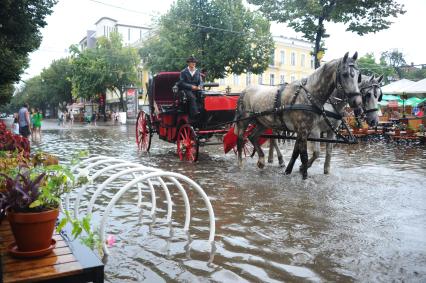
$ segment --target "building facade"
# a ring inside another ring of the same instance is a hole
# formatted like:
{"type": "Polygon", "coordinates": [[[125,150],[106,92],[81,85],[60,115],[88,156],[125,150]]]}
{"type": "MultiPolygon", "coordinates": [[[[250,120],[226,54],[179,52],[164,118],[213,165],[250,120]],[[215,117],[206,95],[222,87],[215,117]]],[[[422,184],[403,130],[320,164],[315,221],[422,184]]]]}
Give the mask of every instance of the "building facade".
{"type": "Polygon", "coordinates": [[[130,46],[137,42],[143,41],[148,35],[151,29],[148,27],[131,25],[120,23],[116,20],[108,17],[101,17],[95,24],[94,30],[88,30],[86,35],[79,43],[81,51],[87,48],[92,48],[96,46],[96,39],[103,36],[108,37],[113,32],[117,32],[121,35],[123,42],[123,46],[130,46]]]}
{"type": "Polygon", "coordinates": [[[262,74],[257,75],[249,73],[238,75],[232,74],[225,78],[217,80],[220,90],[226,90],[227,88],[232,92],[240,92],[249,85],[278,85],[286,82],[289,83],[307,76],[313,72],[314,68],[314,61],[311,52],[313,49],[313,45],[307,41],[279,36],[273,36],[275,48],[270,60],[268,69],[262,74]]]}

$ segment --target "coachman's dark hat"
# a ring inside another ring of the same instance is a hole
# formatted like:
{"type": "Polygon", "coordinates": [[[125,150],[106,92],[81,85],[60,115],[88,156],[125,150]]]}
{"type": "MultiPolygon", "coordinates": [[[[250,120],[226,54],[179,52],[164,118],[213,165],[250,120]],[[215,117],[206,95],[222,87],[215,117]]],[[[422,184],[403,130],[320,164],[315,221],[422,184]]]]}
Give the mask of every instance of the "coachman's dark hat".
{"type": "Polygon", "coordinates": [[[192,62],[197,63],[198,62],[196,58],[192,55],[191,56],[190,55],[186,61],[187,63],[192,62]]]}

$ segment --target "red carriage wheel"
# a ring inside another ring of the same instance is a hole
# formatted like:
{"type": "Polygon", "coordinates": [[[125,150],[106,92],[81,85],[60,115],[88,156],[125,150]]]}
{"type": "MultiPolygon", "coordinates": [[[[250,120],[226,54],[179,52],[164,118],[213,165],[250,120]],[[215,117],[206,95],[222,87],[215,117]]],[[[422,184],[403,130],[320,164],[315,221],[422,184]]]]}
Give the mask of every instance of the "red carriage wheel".
{"type": "Polygon", "coordinates": [[[142,151],[149,152],[150,147],[151,143],[152,134],[151,127],[150,119],[148,115],[148,114],[143,111],[140,111],[138,115],[136,126],[136,142],[138,146],[138,149],[142,151]]]}
{"type": "Polygon", "coordinates": [[[180,160],[184,160],[192,162],[196,162],[198,158],[199,145],[196,134],[192,127],[188,124],[183,124],[179,129],[177,139],[177,152],[179,156],[180,160]]]}
{"type": "MultiPolygon", "coordinates": [[[[244,143],[242,151],[243,156],[246,157],[252,157],[254,155],[254,151],[255,151],[254,147],[250,141],[249,142],[248,138],[244,138],[244,143]]],[[[233,149],[234,153],[237,154],[237,147],[236,145],[233,149]]]]}

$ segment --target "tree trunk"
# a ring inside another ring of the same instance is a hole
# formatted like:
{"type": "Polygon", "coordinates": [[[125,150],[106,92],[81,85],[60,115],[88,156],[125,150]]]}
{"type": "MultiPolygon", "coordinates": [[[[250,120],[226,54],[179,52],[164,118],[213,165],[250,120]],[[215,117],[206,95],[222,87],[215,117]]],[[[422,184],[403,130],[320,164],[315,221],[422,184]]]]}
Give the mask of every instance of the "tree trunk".
{"type": "Polygon", "coordinates": [[[122,112],[126,111],[124,97],[124,91],[120,91],[120,107],[119,105],[121,112],[122,112]]]}
{"type": "Polygon", "coordinates": [[[323,24],[324,18],[322,17],[321,16],[318,20],[318,28],[316,34],[315,40],[314,55],[315,69],[319,67],[320,67],[320,61],[318,57],[318,53],[320,50],[321,40],[324,33],[324,29],[323,24]]]}

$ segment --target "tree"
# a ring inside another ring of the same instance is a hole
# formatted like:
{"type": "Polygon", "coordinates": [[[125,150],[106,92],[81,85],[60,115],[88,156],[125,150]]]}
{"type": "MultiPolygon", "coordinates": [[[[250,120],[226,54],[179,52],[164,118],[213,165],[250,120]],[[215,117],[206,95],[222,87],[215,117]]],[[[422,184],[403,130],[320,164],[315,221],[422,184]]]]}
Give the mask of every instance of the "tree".
{"type": "Polygon", "coordinates": [[[107,88],[114,93],[119,92],[119,97],[122,110],[125,110],[124,94],[128,87],[140,86],[140,82],[138,80],[138,67],[141,61],[139,54],[135,48],[127,47],[123,47],[121,35],[115,32],[110,34],[109,38],[103,37],[98,40],[98,51],[105,64],[107,72],[105,79],[106,88],[107,88]]]}
{"type": "Polygon", "coordinates": [[[39,47],[42,37],[40,31],[46,24],[45,17],[52,13],[52,7],[56,4],[57,0],[34,0],[30,1],[22,0],[1,0],[0,11],[0,89],[4,87],[20,80],[20,76],[24,70],[28,65],[28,54],[39,47]]]}
{"type": "Polygon", "coordinates": [[[339,23],[343,23],[347,25],[347,30],[361,35],[389,28],[391,22],[389,18],[398,16],[405,13],[404,5],[398,3],[394,0],[347,0],[343,1],[333,0],[248,0],[249,3],[260,6],[260,11],[271,20],[286,23],[297,32],[301,32],[307,40],[315,44],[313,52],[315,59],[315,68],[319,67],[320,63],[318,54],[324,51],[323,39],[329,36],[326,32],[325,23],[330,22],[339,23]]]}
{"type": "Polygon", "coordinates": [[[270,26],[269,22],[258,14],[251,12],[244,7],[241,0],[178,0],[165,15],[158,20],[157,27],[151,36],[140,50],[141,56],[146,67],[153,72],[179,70],[185,65],[185,59],[190,55],[194,55],[199,61],[201,68],[207,70],[207,79],[222,78],[231,73],[239,74],[244,72],[261,73],[268,67],[269,57],[274,47],[272,37],[269,30],[270,26]]]}
{"type": "Polygon", "coordinates": [[[98,61],[97,49],[87,49],[82,52],[79,50],[77,46],[70,46],[72,69],[72,95],[75,97],[80,97],[90,101],[96,94],[104,92],[106,88],[104,83],[105,71],[104,63],[99,59],[98,61]]]}
{"type": "Polygon", "coordinates": [[[108,38],[102,37],[98,39],[96,48],[79,51],[76,46],[71,47],[73,70],[72,82],[74,95],[87,99],[92,99],[99,94],[105,94],[107,88],[114,93],[118,90],[121,110],[125,110],[124,97],[124,93],[127,87],[138,85],[137,73],[140,62],[140,58],[135,48],[127,47],[123,47],[121,37],[119,33],[113,31],[108,38]]]}
{"type": "Polygon", "coordinates": [[[358,65],[361,70],[363,74],[371,76],[372,75],[378,76],[383,75],[384,77],[384,81],[385,83],[389,83],[389,78],[394,77],[395,75],[395,71],[392,67],[387,65],[386,62],[382,61],[378,64],[376,61],[375,56],[371,53],[369,53],[358,59],[358,65]]]}
{"type": "Polygon", "coordinates": [[[72,66],[69,58],[63,58],[58,60],[54,60],[48,68],[43,70],[41,74],[42,88],[43,93],[40,94],[43,100],[42,106],[40,107],[44,112],[48,104],[54,113],[58,106],[59,105],[65,105],[72,102],[71,85],[72,70],[72,66]]]}
{"type": "Polygon", "coordinates": [[[390,51],[382,52],[380,60],[395,69],[396,73],[397,73],[399,78],[403,78],[403,72],[400,67],[407,64],[406,63],[403,53],[402,53],[397,50],[394,50],[390,51]]]}
{"type": "Polygon", "coordinates": [[[14,91],[14,87],[13,85],[9,83],[10,84],[5,84],[1,85],[0,83],[0,105],[2,105],[7,104],[10,100],[12,96],[14,91]]]}

